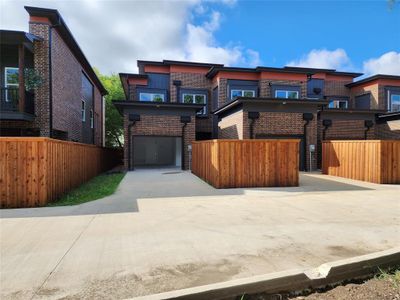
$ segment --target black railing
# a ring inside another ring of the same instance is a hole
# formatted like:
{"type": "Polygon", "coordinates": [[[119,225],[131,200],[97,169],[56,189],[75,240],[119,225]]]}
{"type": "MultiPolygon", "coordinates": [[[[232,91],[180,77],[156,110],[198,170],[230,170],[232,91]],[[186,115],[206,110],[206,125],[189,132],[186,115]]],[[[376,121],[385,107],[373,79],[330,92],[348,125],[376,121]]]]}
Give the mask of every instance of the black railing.
{"type": "MultiPolygon", "coordinates": [[[[1,88],[0,93],[0,111],[16,112],[20,111],[19,108],[19,88],[1,88]]],[[[25,101],[24,112],[32,114],[34,114],[34,93],[26,91],[25,92],[25,101]]]]}

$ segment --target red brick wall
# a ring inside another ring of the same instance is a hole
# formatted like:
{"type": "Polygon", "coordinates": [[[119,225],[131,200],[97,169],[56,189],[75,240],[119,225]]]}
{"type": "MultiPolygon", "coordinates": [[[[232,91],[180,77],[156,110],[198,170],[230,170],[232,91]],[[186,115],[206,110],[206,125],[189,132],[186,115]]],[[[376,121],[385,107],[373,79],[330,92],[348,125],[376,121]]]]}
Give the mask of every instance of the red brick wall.
{"type": "MultiPolygon", "coordinates": [[[[342,96],[349,97],[350,95],[350,89],[345,86],[346,84],[351,83],[351,81],[347,81],[325,80],[324,87],[324,95],[329,97],[330,96],[342,96]]],[[[350,102],[349,105],[350,107],[350,102]]]]}
{"type": "Polygon", "coordinates": [[[243,139],[243,131],[244,115],[243,111],[239,111],[223,118],[222,119],[218,124],[218,138],[221,139],[243,139]]]}
{"type": "MultiPolygon", "coordinates": [[[[84,142],[82,133],[85,125],[87,131],[91,133],[89,113],[91,107],[87,106],[87,119],[85,124],[81,119],[81,108],[82,74],[83,68],[58,33],[56,29],[52,29],[52,106],[53,112],[52,119],[53,129],[68,132],[68,139],[80,142],[84,142]]],[[[44,41],[34,43],[34,63],[36,68],[44,79],[44,84],[35,91],[35,112],[37,116],[35,120],[35,126],[41,129],[41,136],[50,136],[50,122],[49,99],[50,96],[49,79],[49,59],[48,42],[49,38],[48,29],[48,24],[36,23],[30,22],[30,32],[43,38],[44,41]]],[[[100,146],[102,145],[102,134],[101,134],[103,118],[101,112],[102,100],[100,92],[97,87],[93,84],[94,89],[95,117],[94,143],[100,146]]]]}
{"type": "MultiPolygon", "coordinates": [[[[334,139],[338,140],[343,139],[348,140],[353,139],[357,140],[364,139],[364,135],[365,129],[364,124],[364,120],[338,120],[332,119],[332,125],[326,130],[325,139],[327,140],[334,139]]],[[[374,139],[375,137],[374,133],[375,125],[367,132],[367,139],[374,139]]],[[[319,122],[319,129],[321,138],[322,140],[322,132],[324,127],[322,125],[322,119],[319,122]]]]}
{"type": "Polygon", "coordinates": [[[301,92],[299,96],[304,99],[307,95],[307,84],[305,81],[289,80],[275,80],[263,79],[259,81],[260,93],[260,97],[274,97],[276,96],[271,94],[271,88],[270,84],[273,85],[283,85],[300,86],[301,88],[301,92]]]}
{"type": "MultiPolygon", "coordinates": [[[[182,129],[183,123],[180,122],[180,116],[163,116],[141,115],[141,120],[135,123],[131,130],[131,136],[139,135],[142,136],[144,135],[149,136],[182,136],[182,129]]],[[[189,154],[187,150],[188,146],[195,140],[195,128],[196,118],[192,117],[190,122],[185,128],[185,134],[183,140],[185,152],[185,168],[188,169],[189,165],[189,154]]],[[[128,114],[124,114],[124,136],[125,140],[124,149],[124,165],[127,170],[128,168],[128,126],[129,122],[128,118],[128,114]]]]}

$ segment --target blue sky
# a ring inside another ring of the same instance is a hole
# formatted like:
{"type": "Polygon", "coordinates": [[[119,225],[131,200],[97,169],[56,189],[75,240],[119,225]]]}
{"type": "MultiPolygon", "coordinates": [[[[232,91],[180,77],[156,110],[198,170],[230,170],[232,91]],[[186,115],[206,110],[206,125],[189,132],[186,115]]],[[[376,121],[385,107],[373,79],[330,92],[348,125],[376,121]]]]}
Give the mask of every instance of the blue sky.
{"type": "Polygon", "coordinates": [[[264,64],[275,66],[281,66],[292,60],[308,53],[313,49],[332,49],[343,48],[350,58],[354,68],[362,70],[362,62],[372,57],[378,57],[389,51],[400,51],[400,8],[398,4],[390,10],[387,1],[238,1],[234,7],[221,7],[223,18],[221,29],[214,35],[223,44],[232,41],[236,41],[259,52],[260,58],[264,64]]]}
{"type": "Polygon", "coordinates": [[[137,72],[137,59],[154,60],[183,60],[220,63],[231,66],[241,66],[252,67],[259,65],[281,67],[285,65],[331,68],[346,71],[364,72],[369,75],[378,73],[400,75],[400,0],[389,10],[388,1],[284,1],[210,0],[30,0],[0,0],[0,25],[1,29],[28,30],[28,15],[22,6],[26,5],[58,9],[90,62],[104,73],[137,72]]]}

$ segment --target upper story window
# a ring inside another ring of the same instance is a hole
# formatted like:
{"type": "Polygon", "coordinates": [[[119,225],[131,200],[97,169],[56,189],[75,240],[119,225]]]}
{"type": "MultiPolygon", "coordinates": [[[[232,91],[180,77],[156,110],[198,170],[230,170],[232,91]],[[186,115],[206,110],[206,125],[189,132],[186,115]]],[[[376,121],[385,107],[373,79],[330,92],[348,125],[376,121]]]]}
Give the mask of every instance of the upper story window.
{"type": "Polygon", "coordinates": [[[389,110],[392,112],[399,112],[400,110],[400,93],[396,94],[392,93],[390,95],[390,99],[389,110]]]}
{"type": "Polygon", "coordinates": [[[139,100],[141,101],[158,102],[163,102],[165,101],[165,97],[164,94],[160,93],[153,93],[141,92],[139,95],[139,100]]]}
{"type": "Polygon", "coordinates": [[[5,82],[5,88],[7,88],[5,96],[5,101],[9,102],[14,101],[16,101],[18,96],[18,92],[9,90],[10,89],[18,89],[19,85],[19,70],[18,68],[10,67],[5,67],[5,72],[4,76],[5,82]]]}
{"type": "Polygon", "coordinates": [[[275,93],[275,98],[279,98],[294,99],[298,99],[299,97],[299,93],[298,91],[282,90],[276,90],[275,93]]]}
{"type": "Polygon", "coordinates": [[[255,91],[253,90],[248,90],[236,89],[232,89],[231,92],[231,99],[233,99],[237,97],[255,97],[255,91]]]}
{"type": "Polygon", "coordinates": [[[94,114],[92,108],[90,111],[90,126],[93,130],[94,126],[94,114]]]}
{"type": "Polygon", "coordinates": [[[207,113],[206,100],[206,95],[204,94],[182,93],[182,102],[184,103],[203,104],[204,104],[204,106],[202,110],[197,112],[197,115],[204,115],[207,113]]]}
{"type": "Polygon", "coordinates": [[[330,108],[339,109],[347,109],[348,107],[348,101],[346,100],[331,100],[329,103],[328,107],[330,108]]]}
{"type": "Polygon", "coordinates": [[[85,122],[86,120],[86,104],[85,100],[81,100],[81,116],[82,122],[85,122]]]}

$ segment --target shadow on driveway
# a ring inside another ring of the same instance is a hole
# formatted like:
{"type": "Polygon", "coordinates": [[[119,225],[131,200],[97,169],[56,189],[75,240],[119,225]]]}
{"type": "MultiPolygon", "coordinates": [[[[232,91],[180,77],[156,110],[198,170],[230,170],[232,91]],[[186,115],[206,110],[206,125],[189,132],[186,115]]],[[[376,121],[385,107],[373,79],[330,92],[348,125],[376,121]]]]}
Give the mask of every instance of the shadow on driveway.
{"type": "Polygon", "coordinates": [[[130,213],[139,211],[137,200],[149,198],[190,197],[203,196],[245,195],[246,191],[263,192],[285,192],[302,193],[317,192],[371,190],[373,189],[360,185],[340,182],[328,177],[323,179],[324,175],[300,173],[300,187],[253,188],[216,189],[189,172],[180,171],[168,169],[144,169],[127,173],[121,182],[115,194],[101,199],[73,206],[48,207],[32,208],[10,209],[4,209],[0,210],[0,218],[19,218],[40,217],[71,216],[105,214],[122,213],[130,213]]]}

